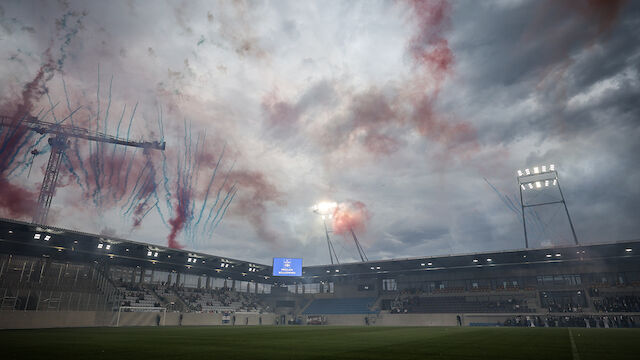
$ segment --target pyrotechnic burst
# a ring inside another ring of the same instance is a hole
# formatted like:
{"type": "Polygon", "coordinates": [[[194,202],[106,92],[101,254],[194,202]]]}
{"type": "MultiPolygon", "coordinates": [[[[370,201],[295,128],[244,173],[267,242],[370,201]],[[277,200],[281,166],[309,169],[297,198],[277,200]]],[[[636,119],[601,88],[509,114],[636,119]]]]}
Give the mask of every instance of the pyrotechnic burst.
{"type": "Polygon", "coordinates": [[[364,231],[366,228],[366,223],[370,218],[371,216],[364,203],[359,201],[350,201],[338,203],[333,212],[332,221],[332,228],[334,233],[341,235],[349,233],[351,230],[356,231],[364,231]]]}

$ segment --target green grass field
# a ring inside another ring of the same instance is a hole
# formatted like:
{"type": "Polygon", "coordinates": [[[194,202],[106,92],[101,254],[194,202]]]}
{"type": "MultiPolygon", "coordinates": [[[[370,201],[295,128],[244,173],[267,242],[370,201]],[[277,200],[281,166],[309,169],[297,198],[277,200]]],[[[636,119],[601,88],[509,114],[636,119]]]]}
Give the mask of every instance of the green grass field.
{"type": "Polygon", "coordinates": [[[215,359],[454,359],[640,359],[640,329],[519,328],[389,327],[273,327],[171,327],[149,328],[92,328],[25,330],[0,330],[0,358],[5,359],[165,359],[188,360],[215,359]],[[575,350],[571,343],[571,336],[574,340],[575,350]]]}

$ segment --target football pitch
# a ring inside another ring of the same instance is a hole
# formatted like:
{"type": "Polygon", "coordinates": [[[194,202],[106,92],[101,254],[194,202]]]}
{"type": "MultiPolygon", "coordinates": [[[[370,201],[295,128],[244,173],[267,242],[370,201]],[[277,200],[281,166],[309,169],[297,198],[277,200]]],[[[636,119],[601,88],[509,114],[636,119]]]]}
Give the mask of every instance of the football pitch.
{"type": "Polygon", "coordinates": [[[254,327],[190,327],[126,328],[76,328],[29,330],[0,330],[1,359],[165,359],[188,360],[215,359],[469,359],[640,359],[640,329],[529,328],[423,327],[391,327],[258,326],[254,327]]]}

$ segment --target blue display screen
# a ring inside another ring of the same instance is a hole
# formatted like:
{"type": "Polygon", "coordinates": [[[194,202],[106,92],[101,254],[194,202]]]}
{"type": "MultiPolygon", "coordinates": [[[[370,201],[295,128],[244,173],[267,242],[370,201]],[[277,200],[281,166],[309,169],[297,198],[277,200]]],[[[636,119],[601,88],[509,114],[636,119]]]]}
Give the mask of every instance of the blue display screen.
{"type": "Polygon", "coordinates": [[[273,258],[273,276],[302,276],[302,258],[273,258]]]}

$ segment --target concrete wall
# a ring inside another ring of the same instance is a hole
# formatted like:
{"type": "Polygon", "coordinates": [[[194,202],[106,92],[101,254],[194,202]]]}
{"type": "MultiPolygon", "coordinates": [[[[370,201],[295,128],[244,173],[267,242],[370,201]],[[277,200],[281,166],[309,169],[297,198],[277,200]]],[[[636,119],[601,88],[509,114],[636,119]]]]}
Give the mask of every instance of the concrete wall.
{"type": "MultiPolygon", "coordinates": [[[[0,311],[0,329],[43,328],[72,327],[82,327],[115,326],[118,321],[118,313],[108,312],[84,311],[0,311]]],[[[157,315],[163,313],[151,312],[120,312],[119,326],[156,326],[157,315]]],[[[183,313],[182,326],[201,326],[222,325],[222,315],[210,313],[183,313]]],[[[252,326],[260,324],[260,318],[262,325],[275,325],[275,314],[247,314],[237,313],[235,325],[240,326],[248,325],[252,326]]],[[[167,312],[163,322],[165,326],[178,326],[180,322],[180,312],[167,312]]]]}
{"type": "MultiPolygon", "coordinates": [[[[455,313],[445,314],[397,314],[381,313],[378,315],[369,315],[369,322],[371,326],[457,326],[457,315],[460,315],[463,325],[467,326],[471,323],[494,323],[498,322],[503,323],[507,318],[511,318],[514,314],[459,314],[455,313]]],[[[350,326],[361,325],[365,325],[365,319],[366,315],[326,315],[327,325],[345,325],[350,326]]]]}
{"type": "MultiPolygon", "coordinates": [[[[208,313],[183,313],[182,326],[201,326],[226,325],[222,323],[222,314],[208,313]]],[[[129,312],[120,314],[119,326],[156,326],[157,316],[159,313],[129,312]]],[[[251,326],[260,325],[260,317],[262,320],[262,325],[275,325],[275,314],[251,314],[235,313],[235,326],[243,326],[247,325],[251,326]]],[[[164,321],[164,326],[179,326],[180,322],[180,313],[176,312],[168,312],[164,321]]],[[[228,325],[233,325],[230,322],[228,325]]],[[[161,318],[161,325],[163,324],[161,318]]]]}
{"type": "Polygon", "coordinates": [[[83,311],[63,311],[59,312],[51,311],[0,311],[0,329],[42,328],[67,327],[82,327],[109,326],[113,317],[113,313],[109,312],[83,311]]]}

